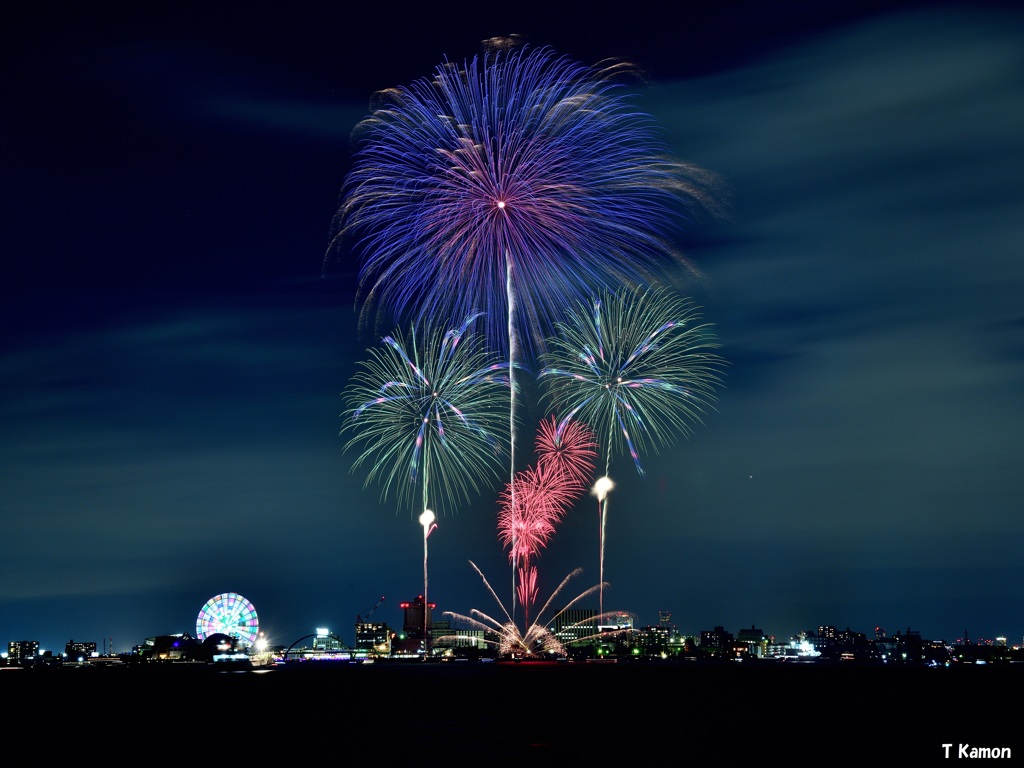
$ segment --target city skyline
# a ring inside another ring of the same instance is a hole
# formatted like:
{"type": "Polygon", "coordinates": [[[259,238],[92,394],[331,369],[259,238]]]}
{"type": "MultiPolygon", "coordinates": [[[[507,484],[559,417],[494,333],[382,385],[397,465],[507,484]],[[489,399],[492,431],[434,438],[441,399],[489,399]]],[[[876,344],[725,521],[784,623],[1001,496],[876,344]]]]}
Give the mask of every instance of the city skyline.
{"type": "MultiPolygon", "coordinates": [[[[626,462],[614,465],[604,603],[652,625],[661,609],[692,630],[721,626],[796,632],[820,624],[919,632],[934,639],[1024,637],[1020,605],[1024,436],[1021,225],[1024,101],[1018,76],[1024,13],[1001,3],[906,4],[881,10],[855,4],[828,14],[798,3],[785,13],[748,3],[671,16],[636,8],[637,20],[500,8],[456,25],[423,12],[381,34],[376,10],[174,9],[18,9],[3,33],[5,204],[0,449],[0,636],[62,647],[70,637],[132,645],[149,636],[182,632],[209,596],[233,590],[252,599],[268,632],[293,640],[321,626],[346,628],[383,594],[396,603],[423,592],[423,535],[417,520],[385,503],[343,451],[341,393],[377,338],[359,333],[355,309],[357,262],[327,248],[351,156],[350,131],[367,114],[373,91],[426,77],[443,61],[471,58],[485,37],[518,33],[586,64],[618,55],[639,63],[650,80],[635,96],[676,156],[717,174],[729,203],[727,216],[682,222],[677,245],[691,266],[664,277],[691,297],[718,333],[727,365],[717,405],[690,437],[644,459],[644,477],[626,462]]],[[[511,585],[511,571],[496,528],[501,478],[463,508],[441,512],[430,540],[430,599],[448,611],[495,610],[470,560],[496,585],[511,585]]],[[[537,560],[544,594],[577,567],[579,592],[599,580],[594,498],[581,498],[537,560]]],[[[537,408],[521,429],[528,436],[544,414],[537,408]]]]}
{"type": "MultiPolygon", "coordinates": [[[[145,647],[148,642],[165,637],[189,637],[200,642],[215,633],[222,633],[237,638],[243,648],[255,649],[257,636],[263,648],[313,647],[311,638],[320,636],[336,638],[350,651],[359,647],[358,628],[374,622],[398,633],[408,628],[408,604],[422,604],[422,593],[411,600],[394,601],[389,620],[386,595],[355,617],[357,619],[345,628],[318,625],[294,638],[271,637],[259,624],[257,608],[243,594],[224,593],[209,597],[189,627],[177,632],[149,634],[127,645],[116,643],[112,637],[94,638],[71,634],[63,645],[48,646],[33,638],[11,638],[1,641],[4,647],[11,644],[38,643],[39,654],[61,655],[65,646],[94,644],[101,655],[126,655],[145,647]]],[[[716,625],[697,628],[680,628],[672,619],[671,610],[662,610],[653,621],[645,622],[635,615],[622,612],[618,618],[620,625],[640,634],[653,629],[665,630],[672,637],[694,641],[702,647],[705,635],[727,636],[731,640],[756,631],[765,642],[773,646],[793,646],[796,642],[817,637],[835,640],[838,635],[861,636],[869,642],[914,638],[922,642],[940,644],[946,648],[970,646],[992,647],[1001,646],[1016,650],[1024,648],[1024,638],[1017,639],[998,634],[990,637],[973,636],[967,627],[960,636],[953,638],[934,637],[919,628],[909,626],[890,629],[879,626],[867,628],[838,624],[816,624],[780,633],[754,623],[741,626],[716,625]]],[[[497,625],[483,625],[460,614],[454,614],[431,602],[434,630],[481,630],[498,635],[497,625]]],[[[565,620],[559,606],[548,615],[538,618],[538,625],[555,632],[565,620]]],[[[586,621],[597,622],[598,611],[593,608],[580,608],[566,613],[572,622],[586,621]]],[[[593,642],[615,644],[623,636],[612,629],[603,640],[587,637],[593,642]]],[[[547,654],[538,644],[536,651],[540,657],[547,654]]],[[[614,619],[608,618],[605,625],[615,626],[614,619]]]]}

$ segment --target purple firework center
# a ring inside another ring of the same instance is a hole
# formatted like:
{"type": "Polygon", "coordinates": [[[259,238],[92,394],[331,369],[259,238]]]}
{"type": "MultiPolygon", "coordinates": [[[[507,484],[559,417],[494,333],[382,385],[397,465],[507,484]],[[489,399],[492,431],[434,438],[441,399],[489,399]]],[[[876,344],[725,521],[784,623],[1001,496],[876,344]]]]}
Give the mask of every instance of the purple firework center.
{"type": "Polygon", "coordinates": [[[510,355],[509,319],[515,303],[514,333],[528,358],[540,351],[566,305],[589,298],[597,287],[647,279],[675,257],[670,234],[689,206],[709,203],[709,174],[672,159],[657,137],[651,117],[631,106],[633,94],[625,87],[623,63],[604,68],[585,66],[545,48],[497,46],[461,65],[446,61],[429,77],[381,93],[371,114],[356,128],[357,149],[344,187],[335,246],[349,241],[361,261],[360,292],[365,320],[395,316],[419,322],[425,315],[457,317],[483,310],[487,343],[510,355]]]}

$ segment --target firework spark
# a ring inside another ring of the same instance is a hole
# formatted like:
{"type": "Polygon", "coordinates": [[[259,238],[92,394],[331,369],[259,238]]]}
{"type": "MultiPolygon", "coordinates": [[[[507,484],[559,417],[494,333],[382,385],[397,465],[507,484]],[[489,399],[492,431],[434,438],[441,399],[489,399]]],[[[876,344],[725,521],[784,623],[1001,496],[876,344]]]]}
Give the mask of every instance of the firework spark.
{"type": "Polygon", "coordinates": [[[460,326],[441,331],[427,326],[421,336],[414,325],[407,340],[397,333],[384,338],[381,347],[369,350],[370,355],[342,394],[348,406],[342,431],[354,433],[344,447],[362,449],[352,468],[373,461],[365,482],[383,481],[382,498],[394,497],[400,507],[410,507],[413,517],[430,508],[450,512],[480,490],[504,463],[503,442],[509,439],[505,405],[509,383],[507,363],[494,363],[471,331],[477,315],[469,315],[460,326]],[[433,504],[435,494],[441,504],[433,504]]]}
{"type": "Polygon", "coordinates": [[[670,256],[671,250],[665,236],[686,206],[713,206],[713,181],[707,172],[672,160],[657,139],[651,117],[632,108],[622,73],[629,67],[621,63],[603,68],[583,66],[546,48],[521,47],[493,40],[490,51],[459,66],[446,61],[428,78],[378,94],[377,108],[356,128],[356,154],[345,183],[333,247],[350,240],[361,255],[360,291],[365,321],[372,307],[417,319],[429,315],[464,316],[475,302],[487,308],[485,338],[502,354],[515,359],[512,347],[521,338],[527,351],[540,349],[567,302],[588,297],[597,287],[639,278],[670,256]]]}
{"type": "MultiPolygon", "coordinates": [[[[567,587],[570,581],[583,572],[579,567],[566,576],[544,604],[536,619],[521,630],[512,618],[479,568],[470,560],[472,566],[502,611],[503,619],[496,619],[476,609],[472,609],[468,615],[447,611],[443,614],[471,628],[484,631],[486,643],[496,648],[499,655],[517,657],[541,657],[545,655],[565,656],[565,646],[552,627],[559,627],[561,633],[572,635],[572,642],[582,642],[613,637],[621,633],[614,631],[597,631],[597,627],[606,619],[619,616],[619,612],[598,615],[583,622],[569,623],[559,626],[561,617],[572,607],[595,592],[602,585],[594,585],[573,598],[552,614],[545,624],[541,619],[567,587]],[[576,637],[582,630],[590,630],[589,634],[576,637]],[[486,635],[495,635],[497,639],[489,639],[486,635]]],[[[456,643],[459,639],[457,634],[437,639],[439,644],[456,643]]]]}
{"type": "Polygon", "coordinates": [[[563,420],[581,420],[604,438],[605,474],[592,491],[599,501],[601,581],[604,577],[604,549],[608,494],[613,486],[609,477],[611,456],[628,451],[638,473],[643,474],[640,455],[670,443],[678,433],[689,436],[708,408],[712,408],[725,361],[714,351],[720,347],[712,327],[702,321],[699,308],[665,288],[635,288],[613,293],[607,291],[589,305],[577,305],[558,326],[558,335],[549,340],[540,376],[546,385],[544,397],[564,415],[563,420]]]}

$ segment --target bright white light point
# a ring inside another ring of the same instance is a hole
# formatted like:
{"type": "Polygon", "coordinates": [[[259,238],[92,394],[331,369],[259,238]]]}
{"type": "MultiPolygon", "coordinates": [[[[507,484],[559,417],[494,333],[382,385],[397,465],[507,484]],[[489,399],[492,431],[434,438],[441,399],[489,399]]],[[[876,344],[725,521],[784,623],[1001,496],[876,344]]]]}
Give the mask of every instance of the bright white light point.
{"type": "Polygon", "coordinates": [[[597,480],[591,490],[592,495],[596,496],[599,501],[603,501],[609,492],[616,486],[609,476],[603,476],[597,480]]]}
{"type": "Polygon", "coordinates": [[[419,520],[420,524],[426,529],[434,523],[436,519],[435,515],[429,508],[420,515],[419,520]]]}
{"type": "Polygon", "coordinates": [[[504,209],[505,207],[505,202],[501,200],[500,199],[497,203],[497,207],[500,209],[504,209]]]}

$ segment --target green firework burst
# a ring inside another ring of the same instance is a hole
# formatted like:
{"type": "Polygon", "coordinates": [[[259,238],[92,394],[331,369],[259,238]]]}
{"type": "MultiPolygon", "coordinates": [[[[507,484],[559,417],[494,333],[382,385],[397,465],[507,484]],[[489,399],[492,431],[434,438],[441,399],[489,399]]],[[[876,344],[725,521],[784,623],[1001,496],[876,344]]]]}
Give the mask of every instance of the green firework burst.
{"type": "Polygon", "coordinates": [[[641,456],[671,443],[679,433],[688,437],[716,401],[716,390],[721,384],[724,361],[715,350],[721,346],[711,325],[703,322],[700,310],[690,301],[662,287],[606,291],[590,304],[578,304],[569,310],[566,320],[556,325],[556,335],[548,340],[540,377],[545,386],[544,398],[566,419],[578,419],[588,424],[604,447],[607,470],[612,455],[628,452],[642,475],[641,456]]]}
{"type": "Polygon", "coordinates": [[[384,337],[381,347],[374,347],[342,394],[346,404],[342,434],[350,435],[344,450],[359,449],[353,470],[366,463],[370,467],[365,483],[382,482],[382,499],[394,498],[399,508],[409,508],[414,517],[436,502],[442,506],[437,514],[452,513],[460,503],[469,501],[503,465],[509,434],[508,408],[509,388],[508,363],[495,362],[471,331],[477,315],[470,315],[460,326],[446,329],[413,326],[407,338],[399,333],[384,337]]]}

